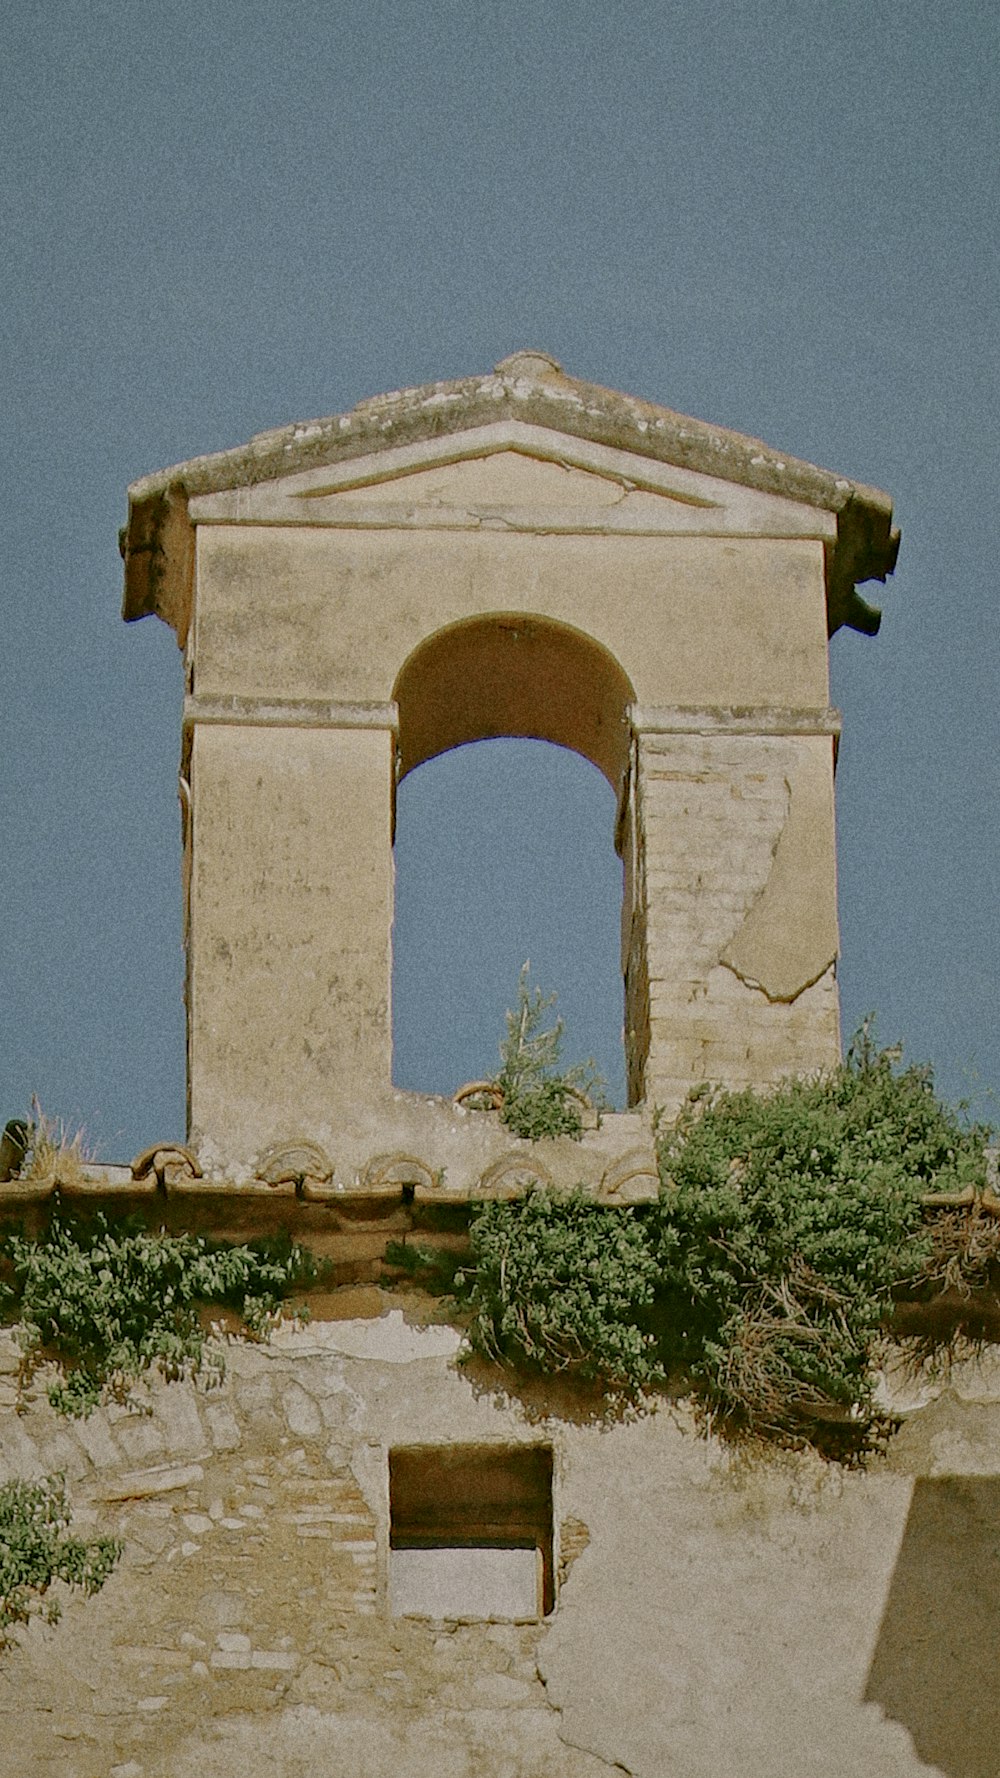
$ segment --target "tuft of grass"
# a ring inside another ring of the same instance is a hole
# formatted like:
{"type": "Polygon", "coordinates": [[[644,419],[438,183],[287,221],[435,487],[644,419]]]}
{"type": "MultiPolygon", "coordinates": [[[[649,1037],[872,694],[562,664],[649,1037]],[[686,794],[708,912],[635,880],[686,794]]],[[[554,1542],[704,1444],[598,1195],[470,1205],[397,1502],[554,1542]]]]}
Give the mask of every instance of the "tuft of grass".
{"type": "Polygon", "coordinates": [[[59,1600],[45,1598],[53,1581],[59,1579],[91,1595],[101,1589],[125,1546],[117,1539],[106,1537],[88,1541],[69,1535],[71,1516],[62,1475],[53,1475],[40,1482],[12,1480],[0,1486],[0,1649],[12,1642],[12,1630],[37,1615],[51,1624],[59,1620],[59,1600]]]}
{"type": "Polygon", "coordinates": [[[37,1098],[32,1098],[32,1117],[26,1124],[27,1149],[17,1176],[23,1184],[46,1189],[79,1184],[85,1178],[87,1161],[92,1158],[87,1151],[85,1135],[82,1129],[70,1134],[62,1121],[48,1118],[42,1111],[37,1098]]]}

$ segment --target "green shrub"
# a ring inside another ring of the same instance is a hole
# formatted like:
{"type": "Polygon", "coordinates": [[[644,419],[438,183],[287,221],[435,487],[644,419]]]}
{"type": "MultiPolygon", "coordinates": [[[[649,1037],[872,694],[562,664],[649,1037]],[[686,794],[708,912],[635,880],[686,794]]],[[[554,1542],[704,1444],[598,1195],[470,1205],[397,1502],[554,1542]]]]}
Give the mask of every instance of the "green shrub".
{"type": "Polygon", "coordinates": [[[814,1081],[791,1081],[769,1094],[718,1091],[690,1104],[659,1144],[663,1186],[652,1231],[667,1316],[666,1357],[681,1361],[712,1407],[768,1432],[781,1432],[801,1423],[800,1414],[839,1408],[865,1426],[869,1413],[874,1349],[900,1283],[918,1279],[930,1256],[931,1241],[922,1216],[921,1195],[985,1183],[984,1130],[963,1127],[958,1116],[935,1097],[930,1071],[915,1066],[898,1071],[899,1051],[877,1051],[865,1026],[839,1069],[814,1081]]]}
{"type": "Polygon", "coordinates": [[[486,1203],[470,1223],[471,1265],[458,1279],[471,1318],[469,1335],[473,1348],[491,1357],[551,1373],[568,1370],[585,1379],[593,1379],[613,1393],[633,1398],[662,1379],[654,1337],[646,1325],[657,1282],[655,1259],[640,1222],[631,1210],[598,1207],[580,1191],[562,1199],[538,1190],[518,1201],[486,1203]]]}
{"type": "Polygon", "coordinates": [[[57,1621],[60,1614],[58,1600],[42,1601],[53,1580],[59,1579],[92,1594],[101,1588],[124,1548],[119,1540],[104,1537],[89,1542],[67,1535],[71,1517],[62,1476],[52,1476],[41,1482],[11,1481],[0,1486],[0,1648],[10,1643],[13,1626],[27,1623],[32,1615],[42,1615],[48,1623],[57,1621]]]}
{"type": "Polygon", "coordinates": [[[506,1036],[500,1046],[502,1068],[492,1083],[502,1094],[500,1117],[516,1136],[532,1140],[564,1136],[580,1139],[583,1129],[582,1111],[589,1098],[598,1099],[602,1083],[592,1063],[559,1069],[565,1023],[559,1018],[546,1028],[545,1016],[555,1004],[557,995],[544,996],[539,988],[529,988],[529,965],[526,961],[519,975],[517,1008],[506,1012],[506,1036]]]}
{"type": "Polygon", "coordinates": [[[465,1264],[463,1256],[451,1249],[438,1247],[425,1242],[404,1239],[387,1241],[383,1258],[387,1266],[401,1270],[414,1284],[434,1295],[453,1295],[456,1290],[456,1275],[465,1264]]]}
{"type": "MultiPolygon", "coordinates": [[[[872,1379],[896,1292],[937,1287],[942,1244],[924,1215],[923,1196],[985,1185],[985,1128],[970,1126],[936,1098],[928,1069],[901,1066],[898,1050],[877,1051],[867,1025],[852,1044],[845,1064],[818,1079],[786,1082],[769,1093],[699,1090],[659,1142],[662,1186],[657,1203],[633,1210],[598,1207],[580,1191],[565,1198],[537,1191],[520,1201],[484,1205],[470,1223],[470,1262],[455,1277],[473,1348],[505,1362],[550,1372],[569,1370],[633,1401],[672,1374],[695,1390],[710,1411],[767,1434],[801,1436],[811,1423],[840,1418],[856,1446],[873,1432],[872,1379]]],[[[988,1263],[977,1248],[951,1241],[948,1274],[988,1263]]]]}
{"type": "MultiPolygon", "coordinates": [[[[198,1317],[199,1304],[218,1303],[239,1311],[249,1332],[261,1335],[280,1310],[281,1297],[293,1286],[311,1281],[317,1268],[305,1251],[284,1239],[236,1247],[209,1243],[204,1236],[149,1234],[130,1225],[111,1226],[102,1214],[89,1222],[54,1217],[46,1237],[38,1241],[11,1234],[1,1247],[13,1271],[16,1285],[3,1289],[19,1320],[29,1370],[44,1356],[54,1357],[65,1366],[65,1376],[48,1391],[53,1406],[64,1413],[88,1415],[107,1388],[119,1396],[151,1365],[169,1379],[200,1371],[206,1366],[205,1335],[198,1317]]],[[[221,1361],[216,1358],[210,1374],[219,1375],[221,1361]]]]}

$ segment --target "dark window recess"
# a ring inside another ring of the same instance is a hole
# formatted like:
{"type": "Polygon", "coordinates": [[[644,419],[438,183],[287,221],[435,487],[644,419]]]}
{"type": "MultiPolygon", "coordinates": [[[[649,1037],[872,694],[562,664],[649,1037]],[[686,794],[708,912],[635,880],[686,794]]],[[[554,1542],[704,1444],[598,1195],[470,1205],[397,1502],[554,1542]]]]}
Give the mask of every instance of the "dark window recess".
{"type": "Polygon", "coordinates": [[[520,1446],[402,1447],[389,1453],[390,1517],[390,1546],[393,1550],[482,1548],[538,1550],[540,1556],[542,1611],[546,1615],[554,1606],[552,1485],[553,1463],[551,1447],[533,1444],[520,1446]]]}

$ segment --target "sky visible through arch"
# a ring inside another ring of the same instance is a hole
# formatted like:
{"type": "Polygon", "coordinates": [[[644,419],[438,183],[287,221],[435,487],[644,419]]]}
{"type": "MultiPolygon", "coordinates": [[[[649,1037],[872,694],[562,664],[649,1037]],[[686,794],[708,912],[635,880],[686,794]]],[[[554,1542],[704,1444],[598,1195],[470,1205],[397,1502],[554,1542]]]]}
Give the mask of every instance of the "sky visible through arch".
{"type": "MultiPolygon", "coordinates": [[[[891,490],[904,534],[900,561],[876,641],[843,632],[832,643],[833,699],[844,711],[838,802],[844,1031],[875,1007],[881,1032],[933,1064],[948,1095],[971,1094],[988,1116],[1000,1077],[998,1002],[997,277],[1000,14],[983,3],[885,5],[882,0],[531,1],[373,0],[274,7],[259,0],[164,0],[155,10],[92,0],[22,0],[0,26],[3,420],[0,725],[0,1119],[22,1112],[32,1092],[113,1160],[184,1131],[184,1053],[177,771],[181,673],[175,641],[157,620],[122,626],[116,536],[131,479],[284,422],[342,411],[382,390],[485,370],[519,346],[549,351],[572,373],[763,438],[780,449],[891,490]]],[[[561,997],[572,1055],[618,1043],[618,1026],[562,946],[566,908],[528,872],[523,894],[530,932],[496,968],[506,987],[467,993],[469,1062],[492,1056],[522,949],[561,997]]],[[[534,828],[576,887],[575,846],[607,850],[604,814],[576,811],[530,766],[532,814],[512,762],[510,796],[463,797],[482,827],[436,831],[441,881],[457,878],[470,851],[491,862],[499,829],[534,828]]],[[[426,1031],[398,985],[397,1028],[416,1066],[452,1039],[453,1017],[426,1031]]]]}
{"type": "Polygon", "coordinates": [[[562,747],[524,739],[480,741],[432,759],[404,778],[397,793],[393,1008],[396,1084],[415,1090],[452,1092],[465,1082],[497,1073],[505,1009],[516,1004],[518,974],[528,960],[532,985],[559,996],[550,1016],[565,1020],[563,1060],[568,1065],[593,1060],[605,1082],[604,1097],[619,1109],[625,1105],[621,947],[622,865],[613,845],[617,801],[608,781],[592,763],[562,747]]]}

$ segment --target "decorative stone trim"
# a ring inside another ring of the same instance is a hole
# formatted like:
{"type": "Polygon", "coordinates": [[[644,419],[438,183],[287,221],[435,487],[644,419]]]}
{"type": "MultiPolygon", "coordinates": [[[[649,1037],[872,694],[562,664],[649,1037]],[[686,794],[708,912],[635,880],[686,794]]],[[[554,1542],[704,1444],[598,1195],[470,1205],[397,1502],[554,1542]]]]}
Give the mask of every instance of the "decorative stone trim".
{"type": "Polygon", "coordinates": [[[629,713],[633,729],[648,734],[734,735],[828,735],[839,737],[842,729],[841,712],[833,707],[811,709],[805,708],[694,706],[646,706],[633,704],[629,713]]]}
{"type": "Polygon", "coordinates": [[[551,1188],[553,1181],[549,1169],[538,1159],[513,1151],[492,1164],[480,1177],[477,1196],[490,1199],[514,1199],[535,1188],[551,1188]]]}
{"type": "Polygon", "coordinates": [[[453,1097],[453,1103],[466,1110],[477,1111],[490,1110],[499,1111],[503,1103],[503,1092],[492,1081],[470,1081],[458,1089],[453,1097]],[[488,1106],[476,1105],[468,1102],[479,1098],[488,1098],[492,1100],[492,1104],[488,1106]]]}
{"type": "Polygon", "coordinates": [[[188,1148],[174,1144],[155,1144],[140,1153],[131,1164],[131,1172],[134,1180],[140,1181],[153,1174],[160,1189],[180,1182],[184,1177],[197,1180],[203,1178],[203,1171],[195,1155],[188,1148]]]}
{"type": "Polygon", "coordinates": [[[303,1189],[307,1180],[317,1184],[325,1184],[332,1178],[333,1164],[320,1146],[305,1138],[301,1138],[288,1143],[276,1145],[264,1153],[256,1168],[256,1177],[272,1188],[290,1184],[303,1189]]]}
{"type": "Polygon", "coordinates": [[[441,1174],[419,1158],[406,1153],[397,1152],[373,1157],[366,1166],[360,1180],[360,1186],[363,1191],[379,1195],[389,1192],[397,1196],[404,1188],[438,1191],[442,1183],[441,1174]]]}
{"type": "Polygon", "coordinates": [[[395,735],[398,730],[398,708],[394,702],[351,703],[312,699],[281,699],[246,696],[217,697],[191,694],[185,698],[181,725],[186,736],[197,724],[219,724],[232,726],[385,729],[395,735]]]}
{"type": "Polygon", "coordinates": [[[654,1155],[648,1150],[637,1148],[620,1157],[607,1168],[601,1180],[597,1195],[599,1200],[625,1204],[648,1201],[657,1196],[660,1181],[654,1155]]]}

